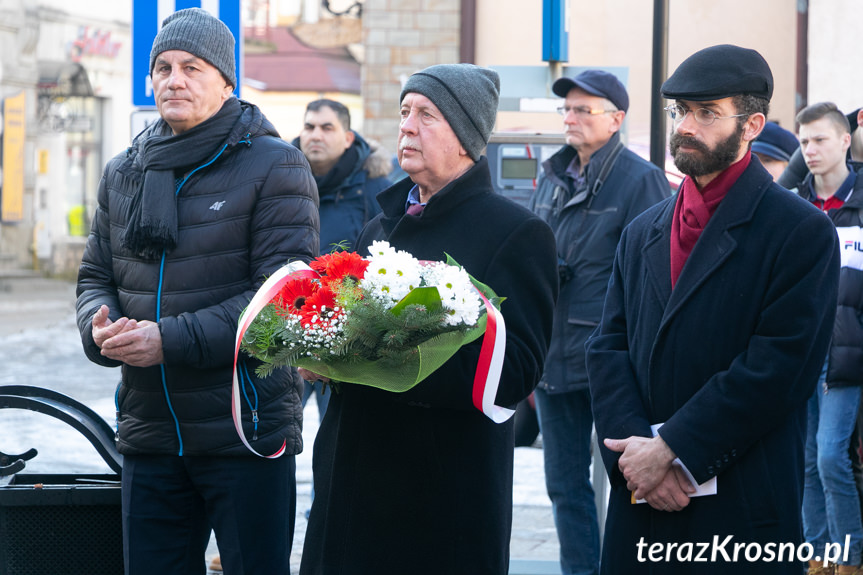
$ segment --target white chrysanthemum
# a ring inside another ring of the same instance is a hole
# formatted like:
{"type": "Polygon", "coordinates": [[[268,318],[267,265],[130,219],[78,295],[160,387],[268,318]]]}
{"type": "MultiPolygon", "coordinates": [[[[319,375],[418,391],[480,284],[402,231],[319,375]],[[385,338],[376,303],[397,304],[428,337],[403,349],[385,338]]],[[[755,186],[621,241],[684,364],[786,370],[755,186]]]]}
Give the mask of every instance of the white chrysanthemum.
{"type": "Polygon", "coordinates": [[[369,252],[371,256],[369,259],[377,257],[384,256],[396,253],[396,250],[388,242],[384,241],[374,241],[369,249],[369,252]]]}
{"type": "Polygon", "coordinates": [[[482,302],[475,294],[464,294],[453,298],[448,301],[444,301],[444,306],[447,310],[446,321],[447,325],[456,325],[463,324],[469,326],[474,326],[478,320],[482,302]]]}
{"type": "Polygon", "coordinates": [[[436,287],[441,297],[442,305],[448,312],[446,321],[450,325],[457,325],[463,323],[467,325],[474,325],[478,319],[482,304],[481,300],[473,288],[470,278],[466,271],[462,268],[441,263],[437,263],[425,268],[424,278],[427,285],[436,287]]]}
{"type": "Polygon", "coordinates": [[[372,256],[364,277],[359,284],[361,288],[372,293],[383,301],[397,302],[420,284],[421,278],[419,261],[407,252],[392,250],[386,242],[375,242],[372,247],[372,256]]]}

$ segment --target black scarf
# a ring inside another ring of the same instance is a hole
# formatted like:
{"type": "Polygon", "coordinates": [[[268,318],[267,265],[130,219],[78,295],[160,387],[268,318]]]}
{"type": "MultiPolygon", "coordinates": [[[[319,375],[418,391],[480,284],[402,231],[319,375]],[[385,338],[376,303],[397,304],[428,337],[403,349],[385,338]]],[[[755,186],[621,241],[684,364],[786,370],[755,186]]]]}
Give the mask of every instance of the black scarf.
{"type": "Polygon", "coordinates": [[[318,187],[319,196],[326,196],[338,189],[345,183],[345,179],[353,172],[359,159],[359,154],[356,144],[352,144],[342,155],[334,167],[328,173],[323,176],[314,178],[318,187]]]}
{"type": "Polygon", "coordinates": [[[132,201],[127,227],[121,244],[143,259],[150,260],[159,259],[165,250],[169,251],[176,246],[178,225],[176,201],[175,169],[195,167],[211,159],[218,153],[242,114],[242,107],[239,101],[232,97],[227,100],[215,115],[196,126],[178,135],[172,135],[164,120],[160,119],[149,136],[139,148],[144,170],[142,184],[132,201]]]}

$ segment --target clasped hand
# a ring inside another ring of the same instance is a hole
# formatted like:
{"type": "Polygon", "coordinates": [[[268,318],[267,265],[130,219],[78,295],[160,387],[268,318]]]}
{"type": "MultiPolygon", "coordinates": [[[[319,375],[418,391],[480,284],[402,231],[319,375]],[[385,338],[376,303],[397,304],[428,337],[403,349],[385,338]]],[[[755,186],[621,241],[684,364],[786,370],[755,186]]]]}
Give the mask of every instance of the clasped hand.
{"type": "Polygon", "coordinates": [[[695,492],[695,488],[678,465],[674,464],[676,456],[659,435],[651,439],[644,437],[632,436],[623,440],[605,439],[604,444],[608,449],[622,454],[619,459],[618,466],[627,482],[627,487],[633,494],[636,499],[644,499],[655,509],[665,511],[678,511],[689,505],[690,495],[695,492]]]}
{"type": "Polygon", "coordinates": [[[330,379],[326,377],[301,367],[298,368],[298,372],[302,379],[306,381],[313,382],[319,380],[325,383],[330,382],[330,379]]]}
{"type": "Polygon", "coordinates": [[[136,367],[148,367],[161,364],[164,360],[162,348],[161,334],[157,323],[147,320],[139,321],[124,317],[112,322],[109,318],[109,307],[103,304],[94,315],[92,321],[92,335],[95,343],[101,350],[102,356],[136,367]]]}

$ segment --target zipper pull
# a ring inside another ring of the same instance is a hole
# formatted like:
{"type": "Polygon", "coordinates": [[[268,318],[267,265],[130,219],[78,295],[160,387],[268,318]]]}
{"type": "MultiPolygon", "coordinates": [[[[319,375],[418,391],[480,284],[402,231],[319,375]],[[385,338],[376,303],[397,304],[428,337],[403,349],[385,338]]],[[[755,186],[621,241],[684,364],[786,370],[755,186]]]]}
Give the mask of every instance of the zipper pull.
{"type": "Polygon", "coordinates": [[[252,413],[252,420],[255,425],[255,427],[253,437],[253,441],[258,439],[257,434],[257,425],[259,421],[258,414],[257,410],[253,410],[252,413]]]}

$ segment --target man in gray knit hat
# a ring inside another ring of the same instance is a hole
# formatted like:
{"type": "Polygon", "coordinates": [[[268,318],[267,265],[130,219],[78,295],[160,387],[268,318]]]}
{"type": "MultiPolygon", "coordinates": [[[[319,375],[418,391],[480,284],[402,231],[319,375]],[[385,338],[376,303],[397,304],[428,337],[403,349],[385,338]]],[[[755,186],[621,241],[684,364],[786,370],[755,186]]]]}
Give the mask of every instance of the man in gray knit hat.
{"type": "MultiPolygon", "coordinates": [[[[513,422],[481,399],[493,384],[477,374],[483,340],[462,347],[448,362],[408,392],[397,394],[359,385],[344,385],[333,395],[315,441],[314,478],[315,495],[306,535],[300,574],[403,575],[507,573],[512,514],[513,422]]],[[[472,275],[507,299],[501,309],[507,323],[502,374],[489,398],[502,408],[511,408],[528,395],[539,379],[550,336],[558,280],[553,234],[541,219],[493,191],[487,160],[482,154],[495,122],[499,89],[495,71],[467,64],[433,66],[409,77],[401,97],[398,160],[407,177],[376,196],[383,212],[366,225],[356,244],[363,254],[375,240],[384,240],[422,260],[445,260],[448,253],[472,275]]]]}
{"type": "Polygon", "coordinates": [[[150,61],[155,100],[162,119],[137,136],[130,148],[107,163],[98,194],[99,203],[78,276],[77,318],[86,354],[93,362],[107,367],[122,366],[122,379],[116,394],[119,451],[125,455],[122,476],[123,536],[126,574],[203,575],[210,530],[214,529],[226,573],[288,574],[295,503],[295,454],[301,450],[301,380],[294,370],[280,370],[265,378],[255,377],[257,363],[240,356],[235,379],[232,362],[238,317],[262,283],[288,260],[309,260],[318,254],[317,190],[303,153],[283,141],[257,107],[232,96],[235,78],[234,39],[225,25],[199,8],[172,13],[154,40],[150,61]],[[246,402],[232,406],[232,382],[242,387],[246,402]],[[246,437],[243,441],[234,428],[233,406],[246,437]],[[283,453],[282,457],[261,458],[247,448],[266,455],[283,453]]]}

